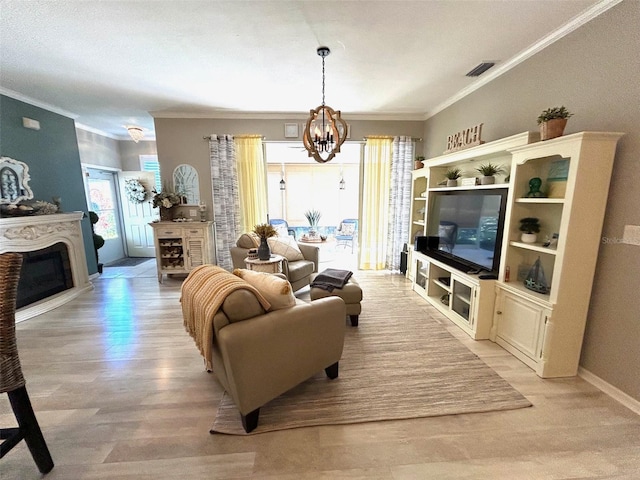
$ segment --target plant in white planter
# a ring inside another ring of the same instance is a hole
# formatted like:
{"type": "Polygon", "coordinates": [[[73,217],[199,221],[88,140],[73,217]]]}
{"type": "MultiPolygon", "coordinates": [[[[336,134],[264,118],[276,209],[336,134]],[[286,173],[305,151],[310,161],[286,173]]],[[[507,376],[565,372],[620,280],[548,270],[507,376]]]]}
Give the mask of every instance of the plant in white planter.
{"type": "Polygon", "coordinates": [[[458,177],[459,179],[462,175],[462,171],[458,168],[450,168],[444,173],[445,177],[447,180],[447,186],[451,187],[452,186],[457,186],[458,177]]]}
{"type": "Polygon", "coordinates": [[[307,210],[304,214],[308,221],[310,225],[309,236],[316,236],[317,232],[319,221],[321,217],[321,212],[317,210],[313,209],[311,210],[307,210]]]}
{"type": "Polygon", "coordinates": [[[522,232],[521,237],[521,241],[524,243],[535,243],[537,239],[537,234],[540,230],[540,225],[538,219],[533,217],[527,217],[520,220],[520,225],[519,230],[522,232]]]}
{"type": "Polygon", "coordinates": [[[501,165],[495,165],[490,162],[486,164],[481,164],[476,170],[482,174],[482,176],[480,179],[480,184],[484,185],[493,184],[495,183],[495,175],[498,174],[505,173],[505,168],[501,165]]]}

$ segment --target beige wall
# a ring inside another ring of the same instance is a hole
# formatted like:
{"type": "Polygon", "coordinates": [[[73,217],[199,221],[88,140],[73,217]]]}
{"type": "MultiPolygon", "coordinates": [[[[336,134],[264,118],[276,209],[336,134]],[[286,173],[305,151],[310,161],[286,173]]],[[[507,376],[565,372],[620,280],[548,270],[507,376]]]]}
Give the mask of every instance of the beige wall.
{"type": "Polygon", "coordinates": [[[126,171],[136,171],[140,170],[140,166],[139,155],[157,155],[157,150],[155,141],[140,141],[138,144],[130,140],[116,140],[102,135],[78,128],[76,130],[81,162],[93,166],[126,171]]]}
{"type": "MultiPolygon", "coordinates": [[[[201,198],[207,205],[211,205],[212,194],[210,174],[208,141],[203,138],[212,134],[256,134],[263,135],[266,141],[303,141],[301,136],[305,117],[298,118],[271,120],[262,120],[162,118],[155,118],[156,143],[163,181],[168,181],[171,185],[173,169],[183,163],[192,165],[197,169],[199,176],[201,198]],[[300,136],[296,139],[284,138],[284,123],[298,123],[300,136]]],[[[351,127],[350,141],[361,141],[366,135],[407,135],[417,138],[422,136],[424,125],[423,121],[381,121],[359,120],[349,121],[347,114],[342,114],[351,127]]],[[[422,142],[417,142],[415,151],[422,152],[422,142]]]]}
{"type": "Polygon", "coordinates": [[[81,163],[96,166],[105,167],[109,169],[121,169],[122,167],[119,150],[118,141],[98,134],[81,129],[76,128],[76,133],[77,137],[81,163]]]}
{"type": "MultiPolygon", "coordinates": [[[[537,114],[547,107],[563,105],[576,114],[568,122],[566,133],[588,130],[625,132],[618,146],[602,235],[611,239],[621,238],[625,224],[640,225],[640,52],[640,1],[626,0],[502,76],[428,120],[424,131],[426,157],[443,154],[447,135],[484,121],[483,138],[488,141],[536,128],[537,114]]],[[[600,248],[581,362],[581,366],[636,399],[640,398],[640,246],[603,242],[600,248]]]]}
{"type": "Polygon", "coordinates": [[[138,143],[128,140],[124,141],[119,141],[119,152],[123,171],[140,171],[140,162],[139,155],[156,155],[157,153],[156,145],[155,141],[147,141],[143,140],[138,143]]]}

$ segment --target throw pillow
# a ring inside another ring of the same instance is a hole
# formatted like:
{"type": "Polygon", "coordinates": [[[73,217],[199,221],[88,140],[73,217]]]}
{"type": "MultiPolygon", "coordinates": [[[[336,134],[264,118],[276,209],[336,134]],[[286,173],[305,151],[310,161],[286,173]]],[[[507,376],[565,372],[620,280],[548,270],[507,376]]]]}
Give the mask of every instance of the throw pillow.
{"type": "Polygon", "coordinates": [[[240,236],[236,243],[238,247],[243,248],[250,249],[259,246],[260,242],[260,237],[253,232],[248,232],[250,233],[245,233],[240,236]]]}
{"type": "Polygon", "coordinates": [[[355,231],[355,224],[351,223],[343,223],[345,222],[341,223],[339,234],[342,235],[353,235],[355,231]]]}
{"type": "Polygon", "coordinates": [[[294,261],[303,260],[304,258],[295,239],[289,236],[284,237],[271,237],[267,240],[272,253],[280,255],[287,259],[289,262],[294,261]]]}
{"type": "Polygon", "coordinates": [[[271,305],[270,311],[291,307],[296,304],[296,299],[293,293],[291,285],[288,281],[278,276],[263,272],[252,271],[245,269],[234,269],[233,274],[241,278],[258,290],[271,305]]]}
{"type": "Polygon", "coordinates": [[[278,236],[281,237],[285,237],[289,236],[288,229],[284,224],[280,224],[275,227],[275,231],[276,230],[278,236]]]}

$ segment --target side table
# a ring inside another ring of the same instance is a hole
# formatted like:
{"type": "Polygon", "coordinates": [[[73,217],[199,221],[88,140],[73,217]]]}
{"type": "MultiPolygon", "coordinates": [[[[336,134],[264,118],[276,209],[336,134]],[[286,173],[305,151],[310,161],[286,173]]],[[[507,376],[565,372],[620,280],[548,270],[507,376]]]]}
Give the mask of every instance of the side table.
{"type": "Polygon", "coordinates": [[[244,260],[247,269],[250,270],[269,273],[282,273],[282,264],[284,257],[276,254],[272,254],[269,260],[265,260],[253,259],[246,257],[244,260]]]}

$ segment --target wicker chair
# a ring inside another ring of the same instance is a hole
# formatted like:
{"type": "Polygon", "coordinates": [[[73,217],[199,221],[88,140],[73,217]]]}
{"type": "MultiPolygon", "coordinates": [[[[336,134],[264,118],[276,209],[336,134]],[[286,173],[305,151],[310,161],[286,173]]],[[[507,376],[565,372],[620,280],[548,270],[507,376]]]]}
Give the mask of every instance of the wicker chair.
{"type": "Polygon", "coordinates": [[[12,409],[18,423],[18,427],[0,429],[0,439],[4,440],[0,445],[0,458],[4,457],[11,449],[24,439],[40,472],[47,473],[52,470],[54,464],[31,405],[26,389],[18,355],[15,332],[15,315],[17,290],[22,260],[22,256],[17,253],[0,254],[0,393],[7,392],[12,409]]]}

